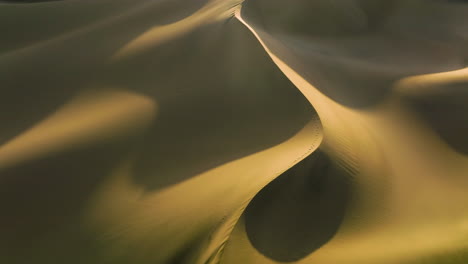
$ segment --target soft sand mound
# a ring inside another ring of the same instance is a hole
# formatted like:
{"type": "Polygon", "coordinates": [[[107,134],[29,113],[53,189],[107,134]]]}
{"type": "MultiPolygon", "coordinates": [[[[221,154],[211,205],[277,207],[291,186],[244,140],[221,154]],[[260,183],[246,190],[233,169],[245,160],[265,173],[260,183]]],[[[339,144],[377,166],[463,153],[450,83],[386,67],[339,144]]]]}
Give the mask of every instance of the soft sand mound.
{"type": "Polygon", "coordinates": [[[467,106],[468,5],[460,1],[417,0],[411,1],[350,0],[342,1],[216,0],[66,0],[35,3],[0,2],[0,211],[0,263],[164,263],[319,263],[323,264],[386,263],[467,263],[468,211],[467,106]]]}

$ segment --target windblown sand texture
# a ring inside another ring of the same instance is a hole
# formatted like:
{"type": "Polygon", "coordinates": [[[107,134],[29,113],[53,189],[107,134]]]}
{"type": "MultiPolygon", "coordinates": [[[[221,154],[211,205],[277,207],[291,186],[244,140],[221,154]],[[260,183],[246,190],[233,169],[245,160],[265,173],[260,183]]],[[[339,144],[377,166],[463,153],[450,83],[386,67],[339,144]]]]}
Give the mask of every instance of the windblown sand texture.
{"type": "Polygon", "coordinates": [[[10,264],[388,264],[467,264],[468,256],[468,1],[454,0],[90,0],[15,1],[0,1],[0,263],[10,264]]]}

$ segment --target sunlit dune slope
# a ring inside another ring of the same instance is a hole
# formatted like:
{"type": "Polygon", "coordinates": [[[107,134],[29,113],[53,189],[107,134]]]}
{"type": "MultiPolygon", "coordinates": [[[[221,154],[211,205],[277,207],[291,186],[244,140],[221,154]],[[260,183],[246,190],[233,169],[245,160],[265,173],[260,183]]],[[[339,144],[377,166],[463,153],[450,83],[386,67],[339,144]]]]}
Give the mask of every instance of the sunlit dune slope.
{"type": "Polygon", "coordinates": [[[273,0],[67,0],[59,1],[4,1],[0,2],[0,214],[0,263],[19,264],[33,263],[238,264],[311,263],[330,264],[405,264],[434,263],[463,264],[468,262],[468,73],[468,5],[462,1],[422,0],[407,1],[355,0],[337,1],[273,0]]]}

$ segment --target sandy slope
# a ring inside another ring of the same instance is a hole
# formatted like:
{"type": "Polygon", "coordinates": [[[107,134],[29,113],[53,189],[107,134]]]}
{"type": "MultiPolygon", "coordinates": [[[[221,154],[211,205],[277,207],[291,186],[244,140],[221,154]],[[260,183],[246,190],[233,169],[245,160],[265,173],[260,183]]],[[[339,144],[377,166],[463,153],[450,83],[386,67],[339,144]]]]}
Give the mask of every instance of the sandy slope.
{"type": "MultiPolygon", "coordinates": [[[[281,228],[293,230],[285,240],[279,233],[275,239],[260,241],[261,233],[249,231],[249,211],[239,223],[225,251],[222,263],[272,263],[297,260],[300,255],[300,263],[418,263],[444,260],[444,263],[464,263],[466,256],[467,183],[467,158],[445,142],[443,137],[438,137],[432,123],[427,123],[421,116],[437,115],[446,124],[434,123],[447,129],[447,123],[460,130],[466,129],[464,122],[456,123],[464,111],[464,107],[444,109],[444,119],[439,114],[437,105],[433,105],[434,112],[417,112],[413,105],[408,105],[408,95],[418,100],[423,95],[431,96],[430,83],[437,78],[436,91],[445,95],[445,104],[453,104],[454,96],[449,95],[454,91],[463,91],[462,85],[453,90],[441,90],[458,78],[459,83],[464,83],[464,71],[442,73],[434,77],[431,73],[458,69],[464,67],[463,49],[459,50],[458,42],[449,38],[431,40],[427,34],[423,39],[416,30],[411,38],[407,32],[395,32],[392,26],[392,19],[381,28],[364,31],[355,38],[344,33],[325,37],[319,33],[309,34],[310,38],[300,37],[303,33],[286,35],[284,29],[268,27],[268,12],[261,26],[251,22],[249,15],[261,14],[248,11],[236,14],[256,36],[278,66],[309,100],[316,109],[324,127],[324,150],[342,160],[344,164],[355,168],[354,175],[356,182],[353,190],[358,196],[347,209],[347,214],[335,237],[317,251],[312,250],[319,245],[317,240],[327,228],[325,224],[315,231],[315,240],[305,231],[300,235],[294,235],[303,218],[314,212],[329,224],[340,215],[330,216],[327,210],[319,210],[311,203],[303,209],[303,213],[299,217],[293,214],[285,198],[273,207],[263,208],[264,212],[256,217],[277,219],[279,215],[291,215],[290,219],[283,221],[281,228]],[[283,252],[293,243],[285,243],[288,239],[301,240],[303,247],[291,247],[289,255],[283,252]],[[361,53],[363,45],[370,52],[376,52],[375,56],[361,53]],[[335,82],[340,78],[352,78],[343,85],[335,82]],[[381,96],[373,96],[374,90],[385,89],[381,96]],[[342,97],[336,95],[350,92],[354,95],[342,97]],[[408,42],[396,49],[391,46],[401,45],[401,41],[408,42]],[[375,35],[384,40],[375,42],[375,35]]],[[[297,187],[285,185],[279,192],[306,192],[297,187]]],[[[453,146],[463,146],[465,137],[450,137],[453,146]]],[[[274,220],[268,220],[261,229],[278,230],[274,220]]],[[[403,21],[406,6],[402,5],[393,12],[403,21]]],[[[447,32],[457,25],[447,24],[447,32]]],[[[243,8],[255,8],[249,5],[248,1],[243,8]]],[[[312,173],[311,177],[318,177],[319,173],[312,173]]],[[[318,228],[311,225],[309,231],[318,228]]],[[[269,194],[276,197],[282,194],[269,194]]],[[[447,11],[446,16],[454,14],[447,11]]]]}
{"type": "Polygon", "coordinates": [[[133,3],[123,1],[112,3],[113,10],[99,10],[106,2],[51,2],[38,5],[2,6],[0,12],[30,18],[29,27],[21,26],[13,16],[1,15],[2,20],[14,23],[7,39],[18,46],[4,43],[0,60],[2,92],[0,165],[1,169],[1,263],[166,263],[177,260],[185,248],[195,248],[196,241],[204,238],[228,215],[246,203],[267,183],[314,150],[321,143],[321,126],[315,112],[294,87],[271,62],[248,30],[237,20],[224,21],[233,3],[200,1],[182,7],[182,1],[160,1],[133,3]],[[50,16],[46,21],[32,15],[37,13],[50,16]],[[36,38],[31,33],[42,31],[36,38]],[[97,13],[87,13],[91,8],[97,13]]]}
{"type": "Polygon", "coordinates": [[[467,108],[467,4],[436,1],[374,1],[366,0],[328,1],[303,1],[248,0],[242,4],[236,0],[112,0],[72,0],[30,4],[0,4],[0,136],[0,263],[198,263],[275,263],[284,262],[335,264],[374,263],[463,263],[467,262],[468,213],[467,108]]]}

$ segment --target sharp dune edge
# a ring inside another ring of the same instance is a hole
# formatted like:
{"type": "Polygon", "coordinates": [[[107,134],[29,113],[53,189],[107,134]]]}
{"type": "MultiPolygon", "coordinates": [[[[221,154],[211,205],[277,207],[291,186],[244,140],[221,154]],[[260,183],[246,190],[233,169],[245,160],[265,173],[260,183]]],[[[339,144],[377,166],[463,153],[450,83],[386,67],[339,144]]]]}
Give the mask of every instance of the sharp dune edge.
{"type": "Polygon", "coordinates": [[[468,263],[468,4],[464,1],[420,0],[409,1],[351,0],[344,1],[268,0],[67,0],[59,1],[0,1],[0,200],[0,263],[60,263],[259,264],[268,263],[371,264],[468,263]]]}

